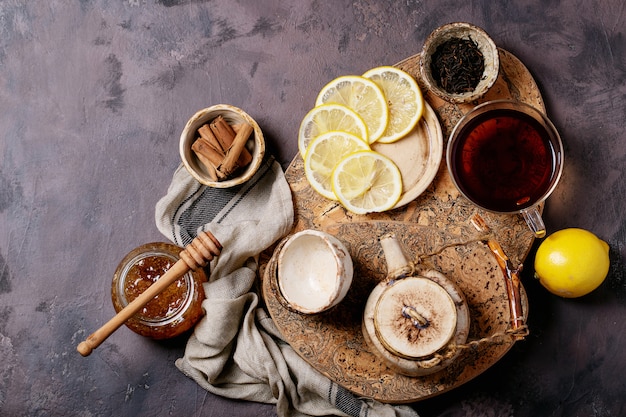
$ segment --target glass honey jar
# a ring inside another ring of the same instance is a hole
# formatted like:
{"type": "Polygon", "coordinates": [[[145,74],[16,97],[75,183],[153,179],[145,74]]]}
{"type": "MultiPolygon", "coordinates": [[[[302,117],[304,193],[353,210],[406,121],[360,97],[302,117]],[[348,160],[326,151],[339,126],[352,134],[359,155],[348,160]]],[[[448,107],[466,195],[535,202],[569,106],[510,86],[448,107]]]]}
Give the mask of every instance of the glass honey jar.
{"type": "MultiPolygon", "coordinates": [[[[208,280],[203,268],[199,268],[195,271],[190,271],[170,285],[161,293],[146,304],[133,317],[126,321],[126,326],[136,333],[154,339],[164,339],[176,337],[191,329],[200,319],[204,314],[201,304],[205,297],[202,284],[208,280]]],[[[114,308],[118,313],[164,274],[173,265],[180,259],[179,254],[183,249],[173,244],[156,242],[145,244],[136,248],[126,255],[116,269],[112,282],[112,300],[114,308]]]]}

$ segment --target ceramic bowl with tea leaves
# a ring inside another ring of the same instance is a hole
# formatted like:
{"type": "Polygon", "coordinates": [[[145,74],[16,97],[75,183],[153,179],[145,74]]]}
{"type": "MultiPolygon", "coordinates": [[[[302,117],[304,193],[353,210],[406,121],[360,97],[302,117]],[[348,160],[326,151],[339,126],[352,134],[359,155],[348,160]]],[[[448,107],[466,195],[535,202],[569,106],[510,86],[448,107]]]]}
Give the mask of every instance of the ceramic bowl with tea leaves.
{"type": "Polygon", "coordinates": [[[421,76],[427,89],[439,97],[451,103],[469,103],[483,97],[496,81],[499,73],[499,57],[498,50],[494,42],[484,30],[469,23],[457,22],[444,25],[436,29],[427,37],[422,50],[420,65],[421,76]]]}

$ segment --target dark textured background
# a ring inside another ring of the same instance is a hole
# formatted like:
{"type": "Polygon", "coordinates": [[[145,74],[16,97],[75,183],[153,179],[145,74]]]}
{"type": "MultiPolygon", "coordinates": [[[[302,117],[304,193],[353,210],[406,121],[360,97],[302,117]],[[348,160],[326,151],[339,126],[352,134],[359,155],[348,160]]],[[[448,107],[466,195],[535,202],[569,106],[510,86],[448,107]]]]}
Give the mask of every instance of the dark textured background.
{"type": "Polygon", "coordinates": [[[163,239],[154,225],[154,205],[166,190],[178,162],[178,137],[187,119],[198,109],[224,102],[244,108],[259,122],[272,151],[285,166],[295,156],[298,123],[312,105],[318,89],[335,76],[361,73],[374,66],[394,63],[419,52],[426,36],[437,26],[454,21],[468,21],[485,28],[498,45],[517,55],[533,73],[545,98],[548,113],[563,136],[566,152],[565,176],[544,211],[549,232],[573,225],[591,230],[611,245],[611,270],[607,281],[595,293],[574,301],[551,296],[532,279],[532,252],[523,277],[531,302],[531,336],[486,373],[455,391],[414,405],[422,416],[624,416],[626,384],[625,317],[626,195],[626,137],[623,132],[626,119],[626,3],[619,0],[561,1],[556,0],[496,1],[357,0],[284,2],[277,0],[164,0],[0,1],[0,416],[275,416],[274,406],[231,401],[206,393],[174,367],[174,360],[181,355],[185,341],[153,342],[121,328],[88,358],[81,358],[74,347],[114,314],[110,299],[110,279],[119,260],[136,245],[163,239]]]}

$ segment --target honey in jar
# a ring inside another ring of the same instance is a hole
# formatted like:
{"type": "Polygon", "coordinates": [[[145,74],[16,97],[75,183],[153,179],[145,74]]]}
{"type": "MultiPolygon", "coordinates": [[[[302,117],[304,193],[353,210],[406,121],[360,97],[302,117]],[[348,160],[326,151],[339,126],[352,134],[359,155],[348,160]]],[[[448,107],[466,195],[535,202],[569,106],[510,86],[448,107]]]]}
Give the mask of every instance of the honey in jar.
{"type": "MultiPolygon", "coordinates": [[[[128,328],[141,335],[155,339],[164,339],[178,336],[191,329],[203,315],[201,304],[205,297],[202,283],[208,281],[205,272],[200,268],[195,271],[190,271],[170,285],[161,293],[150,301],[130,319],[125,323],[128,328]]],[[[160,278],[173,265],[179,260],[179,254],[182,249],[175,245],[166,243],[150,243],[141,246],[130,252],[120,263],[114,275],[112,285],[112,301],[116,312],[120,311],[160,278]]]]}

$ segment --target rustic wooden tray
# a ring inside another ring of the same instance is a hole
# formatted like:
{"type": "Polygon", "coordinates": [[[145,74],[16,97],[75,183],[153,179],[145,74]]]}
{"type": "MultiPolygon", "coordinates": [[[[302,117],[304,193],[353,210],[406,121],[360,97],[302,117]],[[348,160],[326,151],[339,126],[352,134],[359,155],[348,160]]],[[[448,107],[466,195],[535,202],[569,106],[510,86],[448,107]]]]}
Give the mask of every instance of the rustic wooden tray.
{"type": "MultiPolygon", "coordinates": [[[[471,317],[470,340],[477,340],[504,333],[509,327],[509,305],[503,276],[492,254],[482,242],[469,220],[474,213],[479,213],[494,232],[496,238],[516,266],[524,261],[535,238],[520,216],[492,214],[478,209],[459,194],[449,177],[444,157],[432,184],[412,202],[388,212],[368,215],[353,215],[334,202],[323,198],[310,187],[304,175],[302,159],[297,155],[285,173],[293,195],[296,218],[292,233],[305,229],[318,229],[335,235],[348,246],[355,266],[354,280],[346,299],[334,309],[319,315],[305,316],[289,310],[284,304],[276,283],[276,248],[266,251],[261,258],[262,290],[267,309],[284,337],[297,353],[324,375],[358,395],[390,403],[407,403],[438,395],[471,380],[497,362],[516,342],[508,337],[491,339],[463,352],[452,365],[437,373],[422,377],[406,377],[391,370],[368,347],[362,334],[361,323],[365,303],[372,289],[386,276],[387,268],[378,239],[386,233],[393,232],[402,243],[409,259],[420,258],[424,265],[435,268],[456,282],[467,298],[471,317]]],[[[500,74],[496,83],[480,102],[496,99],[512,98],[545,110],[543,101],[535,81],[525,66],[511,53],[500,49],[500,74]]],[[[425,97],[439,118],[445,142],[457,121],[472,108],[472,104],[454,105],[441,100],[428,91],[424,91],[425,97]]],[[[424,89],[419,72],[420,54],[402,60],[396,66],[413,75],[424,89]]],[[[522,287],[522,303],[527,313],[529,303],[522,287]]]]}

